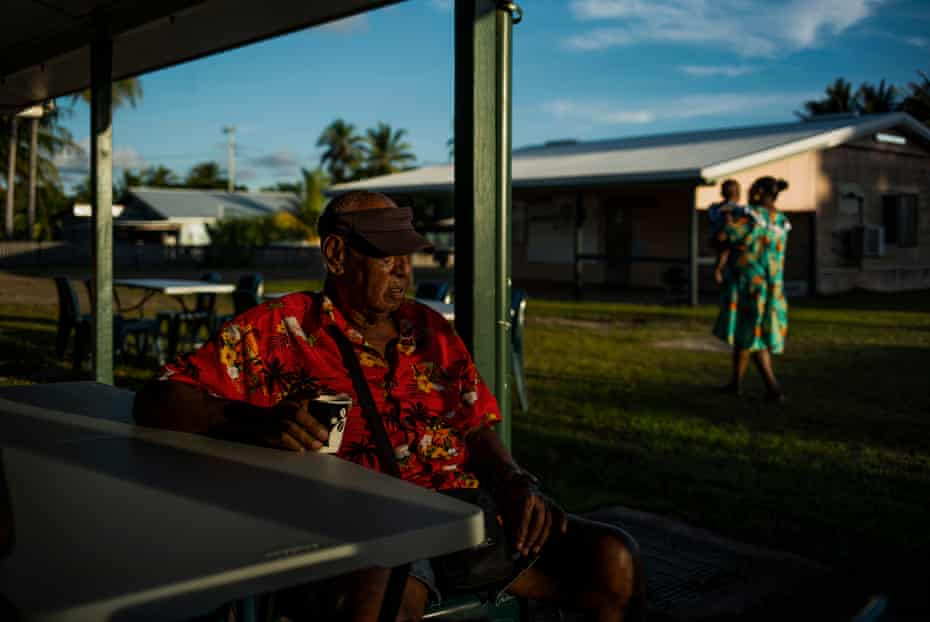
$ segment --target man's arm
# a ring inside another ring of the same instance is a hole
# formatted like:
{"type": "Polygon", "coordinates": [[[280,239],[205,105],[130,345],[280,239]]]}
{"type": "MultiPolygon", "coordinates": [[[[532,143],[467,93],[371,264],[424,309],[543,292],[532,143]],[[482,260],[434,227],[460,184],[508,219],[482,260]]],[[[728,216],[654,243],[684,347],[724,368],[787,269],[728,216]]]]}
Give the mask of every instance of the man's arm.
{"type": "Polygon", "coordinates": [[[136,395],[133,412],[136,424],[207,435],[218,438],[300,452],[307,450],[317,451],[328,438],[328,430],[307,412],[308,401],[284,401],[270,408],[259,407],[243,402],[215,397],[201,389],[181,382],[167,381],[149,381],[136,395]]]}
{"type": "Polygon", "coordinates": [[[524,556],[539,552],[553,530],[563,533],[567,530],[567,519],[563,511],[539,491],[537,479],[518,465],[493,429],[487,426],[482,426],[468,433],[465,438],[469,452],[468,466],[488,482],[494,482],[496,496],[513,533],[515,546],[524,556]]]}

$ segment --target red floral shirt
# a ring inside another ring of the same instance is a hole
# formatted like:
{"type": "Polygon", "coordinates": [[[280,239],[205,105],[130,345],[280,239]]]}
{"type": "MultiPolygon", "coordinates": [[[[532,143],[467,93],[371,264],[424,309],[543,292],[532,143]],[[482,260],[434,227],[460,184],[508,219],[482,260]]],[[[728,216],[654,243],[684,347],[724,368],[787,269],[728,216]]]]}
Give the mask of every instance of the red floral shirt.
{"type": "Polygon", "coordinates": [[[464,437],[470,430],[501,421],[497,402],[479,376],[468,351],[447,320],[427,306],[409,300],[394,313],[401,336],[387,348],[387,358],[365,342],[360,332],[352,328],[325,295],[314,293],[295,293],[260,305],[226,323],[210,342],[165,367],[161,378],[195,385],[219,397],[268,408],[288,396],[314,396],[320,393],[348,393],[354,400],[347,417],[338,456],[380,471],[376,447],[334,339],[325,330],[333,324],[353,343],[370,389],[387,430],[404,479],[434,490],[478,486],[477,478],[463,468],[468,456],[464,437]]]}

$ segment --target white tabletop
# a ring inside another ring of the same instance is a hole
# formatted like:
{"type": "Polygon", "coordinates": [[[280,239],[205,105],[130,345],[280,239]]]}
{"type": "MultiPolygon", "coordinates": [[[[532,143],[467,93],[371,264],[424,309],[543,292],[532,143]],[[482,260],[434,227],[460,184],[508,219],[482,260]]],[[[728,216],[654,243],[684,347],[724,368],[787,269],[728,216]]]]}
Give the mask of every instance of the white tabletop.
{"type": "MultiPolygon", "coordinates": [[[[415,300],[431,308],[441,314],[448,321],[454,321],[454,304],[444,303],[440,301],[427,299],[416,298],[415,300]]],[[[277,299],[295,292],[271,292],[264,294],[263,298],[268,299],[277,299]]]]}
{"type": "Polygon", "coordinates": [[[236,288],[234,284],[217,283],[194,280],[142,278],[121,278],[113,280],[113,285],[123,287],[153,291],[173,296],[204,293],[227,294],[234,292],[236,288]]]}
{"type": "Polygon", "coordinates": [[[441,302],[436,300],[416,298],[417,301],[431,308],[439,313],[447,320],[451,322],[455,320],[454,304],[441,302]]]}
{"type": "Polygon", "coordinates": [[[315,454],[297,454],[230,443],[198,436],[122,424],[132,394],[93,383],[67,383],[0,389],[0,459],[7,490],[0,491],[0,527],[12,521],[12,544],[0,542],[0,594],[18,608],[23,619],[50,620],[147,618],[172,619],[201,614],[225,602],[374,565],[389,566],[467,548],[484,540],[480,509],[332,457],[315,454]],[[102,420],[58,411],[62,403],[75,405],[70,411],[104,415],[102,420]]]}

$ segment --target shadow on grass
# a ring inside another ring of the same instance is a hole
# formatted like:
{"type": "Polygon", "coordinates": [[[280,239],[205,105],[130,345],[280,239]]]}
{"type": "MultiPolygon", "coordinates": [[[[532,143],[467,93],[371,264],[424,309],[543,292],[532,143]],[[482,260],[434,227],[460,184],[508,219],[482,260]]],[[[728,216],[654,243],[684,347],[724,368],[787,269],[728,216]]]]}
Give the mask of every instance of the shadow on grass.
{"type": "Polygon", "coordinates": [[[930,290],[922,290],[887,293],[856,290],[848,293],[827,296],[827,295],[800,298],[790,300],[791,304],[799,308],[812,309],[847,310],[906,312],[927,312],[930,307],[930,290]]]}
{"type": "Polygon", "coordinates": [[[917,487],[903,474],[878,475],[864,480],[840,467],[813,468],[802,462],[774,462],[759,458],[734,457],[718,451],[712,441],[666,446],[653,442],[648,450],[640,446],[611,444],[590,436],[559,434],[517,423],[513,434],[516,459],[542,478],[551,494],[573,512],[614,505],[622,505],[677,518],[737,540],[822,561],[859,576],[877,590],[905,590],[909,598],[928,599],[921,581],[926,578],[925,561],[930,552],[930,533],[925,527],[929,515],[924,502],[930,486],[917,487]]]}
{"type": "Polygon", "coordinates": [[[763,390],[755,369],[749,369],[744,397],[723,394],[717,389],[729,379],[729,357],[725,354],[682,352],[654,365],[665,367],[658,373],[625,380],[609,367],[596,371],[575,372],[549,369],[543,374],[528,360],[528,378],[533,406],[528,418],[540,422],[556,417],[556,425],[573,425],[595,434],[609,434],[620,438],[633,433],[617,416],[651,414],[700,419],[712,426],[751,425],[754,432],[778,435],[793,435],[805,441],[851,444],[855,451],[860,446],[898,451],[929,450],[927,434],[930,395],[926,382],[930,348],[894,346],[837,346],[798,356],[788,362],[776,357],[776,371],[790,399],[786,404],[767,404],[761,399],[763,390]],[[695,361],[707,360],[707,364],[695,370],[695,361]],[[680,363],[680,371],[671,367],[680,363]]]}
{"type": "Polygon", "coordinates": [[[1,325],[11,323],[21,323],[25,322],[45,326],[50,326],[57,329],[58,322],[57,317],[50,317],[42,315],[12,315],[0,314],[0,329],[7,330],[1,325]]]}

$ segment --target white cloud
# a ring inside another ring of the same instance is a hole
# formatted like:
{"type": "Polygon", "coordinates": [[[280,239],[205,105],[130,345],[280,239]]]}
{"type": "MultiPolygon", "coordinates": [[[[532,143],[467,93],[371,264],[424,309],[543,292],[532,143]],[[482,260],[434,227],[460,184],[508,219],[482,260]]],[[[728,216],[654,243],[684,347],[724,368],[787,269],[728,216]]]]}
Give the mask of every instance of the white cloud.
{"type": "Polygon", "coordinates": [[[652,2],[637,0],[574,0],[570,6],[575,19],[584,22],[599,22],[598,26],[563,40],[563,47],[576,50],[595,50],[646,43],[686,44],[722,48],[746,57],[772,57],[779,54],[818,46],[831,36],[836,36],[872,15],[876,6],[885,0],[792,0],[777,4],[764,0],[722,0],[712,3],[701,0],[659,0],[652,2]]]}
{"type": "Polygon", "coordinates": [[[363,13],[338,20],[321,25],[316,30],[344,35],[365,32],[369,31],[369,25],[368,16],[363,13]]]}
{"type": "Polygon", "coordinates": [[[647,110],[637,110],[618,108],[602,102],[596,103],[560,99],[547,102],[543,104],[544,110],[556,118],[564,120],[582,120],[590,123],[608,125],[649,123],[655,119],[655,114],[647,110]]]}
{"type": "Polygon", "coordinates": [[[918,36],[909,36],[903,38],[903,41],[908,44],[917,47],[927,48],[930,47],[930,38],[918,36]]]}
{"type": "Polygon", "coordinates": [[[651,123],[657,121],[688,119],[702,117],[711,117],[758,112],[765,113],[785,107],[799,107],[804,101],[817,97],[816,93],[799,92],[795,93],[760,93],[756,94],[726,93],[699,94],[682,97],[675,100],[664,100],[653,104],[630,108],[617,103],[580,101],[568,99],[553,100],[545,103],[542,108],[557,120],[579,122],[595,125],[630,125],[651,123]]]}
{"type": "MultiPolygon", "coordinates": [[[[90,172],[90,138],[84,138],[73,147],[69,147],[56,154],[53,160],[60,174],[67,176],[86,175],[90,172]]],[[[115,147],[113,151],[113,169],[140,169],[147,166],[147,162],[136,149],[129,147],[115,147]]]]}
{"type": "Polygon", "coordinates": [[[755,66],[739,65],[706,66],[704,65],[685,65],[678,68],[679,70],[689,75],[697,77],[711,77],[715,76],[736,77],[756,72],[759,68],[755,66]]]}
{"type": "Polygon", "coordinates": [[[249,161],[254,167],[265,169],[276,175],[295,175],[298,162],[297,156],[292,152],[288,150],[283,150],[267,155],[258,157],[250,158],[249,161]]]}

